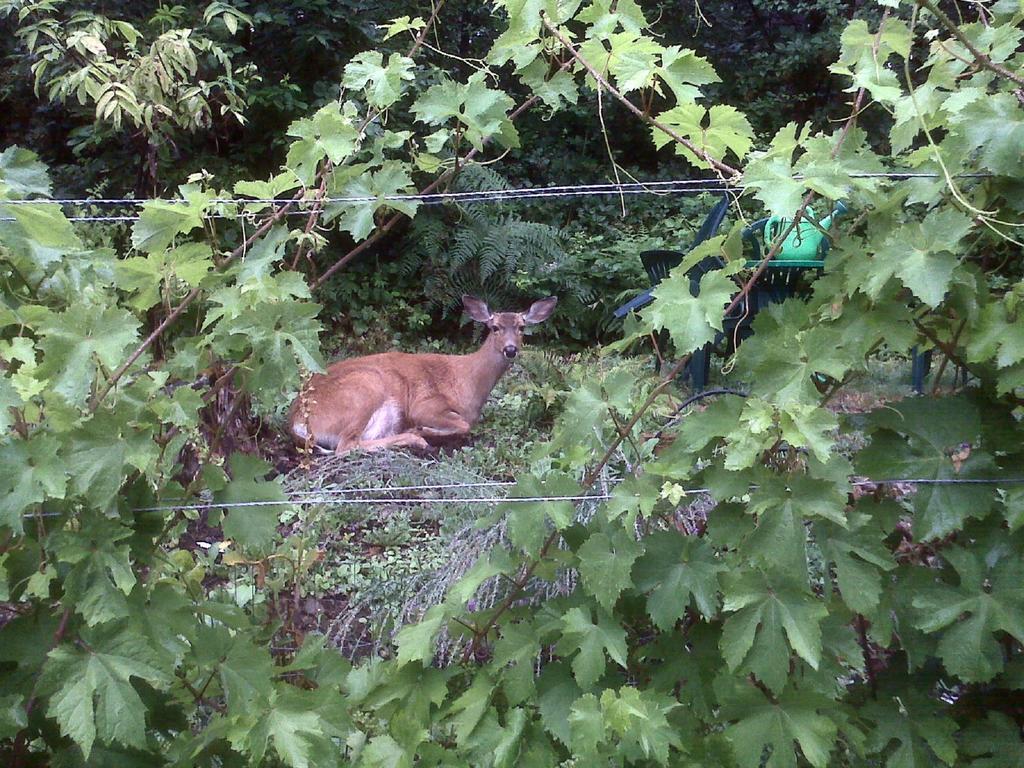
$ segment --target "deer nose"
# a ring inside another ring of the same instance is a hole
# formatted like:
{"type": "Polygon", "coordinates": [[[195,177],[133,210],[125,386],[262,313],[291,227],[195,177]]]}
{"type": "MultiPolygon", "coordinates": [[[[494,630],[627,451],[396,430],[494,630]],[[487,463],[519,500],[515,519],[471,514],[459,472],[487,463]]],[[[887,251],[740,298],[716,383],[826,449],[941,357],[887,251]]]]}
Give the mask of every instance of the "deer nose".
{"type": "Polygon", "coordinates": [[[503,352],[504,356],[508,359],[512,359],[516,357],[518,350],[516,346],[509,344],[504,347],[503,352]]]}

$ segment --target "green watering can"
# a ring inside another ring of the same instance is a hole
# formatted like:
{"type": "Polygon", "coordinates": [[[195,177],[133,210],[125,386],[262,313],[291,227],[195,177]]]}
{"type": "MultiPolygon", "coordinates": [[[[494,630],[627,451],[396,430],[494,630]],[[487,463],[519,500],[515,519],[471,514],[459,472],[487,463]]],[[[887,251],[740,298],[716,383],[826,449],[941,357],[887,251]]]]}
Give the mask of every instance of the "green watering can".
{"type": "MultiPolygon", "coordinates": [[[[828,244],[827,239],[811,221],[817,220],[813,211],[809,206],[798,224],[785,239],[774,260],[783,262],[792,261],[808,261],[822,259],[828,244]]],[[[773,216],[766,219],[763,236],[766,247],[790,226],[790,220],[784,217],[773,216]]],[[[829,230],[834,219],[847,211],[847,207],[839,200],[832,213],[817,222],[822,229],[829,230]]]]}

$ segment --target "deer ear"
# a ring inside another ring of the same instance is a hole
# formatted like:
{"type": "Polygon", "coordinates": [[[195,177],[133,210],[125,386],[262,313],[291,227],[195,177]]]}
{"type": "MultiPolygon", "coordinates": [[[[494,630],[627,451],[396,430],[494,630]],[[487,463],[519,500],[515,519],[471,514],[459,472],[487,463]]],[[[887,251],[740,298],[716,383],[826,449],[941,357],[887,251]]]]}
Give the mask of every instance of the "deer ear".
{"type": "Polygon", "coordinates": [[[468,315],[475,321],[485,323],[491,319],[492,314],[484,301],[469,295],[463,295],[462,298],[463,305],[468,315]]]}
{"type": "Polygon", "coordinates": [[[525,314],[523,319],[528,324],[534,324],[539,323],[547,319],[552,313],[557,303],[557,297],[552,296],[533,303],[525,314]]]}

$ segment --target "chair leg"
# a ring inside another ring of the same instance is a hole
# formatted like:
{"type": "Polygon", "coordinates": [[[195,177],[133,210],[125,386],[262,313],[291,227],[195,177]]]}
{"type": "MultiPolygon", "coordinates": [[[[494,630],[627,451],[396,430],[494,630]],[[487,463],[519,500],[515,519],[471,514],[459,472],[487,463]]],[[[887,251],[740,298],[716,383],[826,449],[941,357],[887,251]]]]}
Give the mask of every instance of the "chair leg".
{"type": "Polygon", "coordinates": [[[911,349],[912,359],[912,389],[917,394],[923,394],[924,388],[924,380],[930,370],[932,358],[932,350],[928,350],[922,353],[916,346],[911,349]]]}
{"type": "Polygon", "coordinates": [[[711,345],[707,344],[694,352],[691,356],[688,366],[694,392],[701,392],[707,387],[710,371],[711,345]]]}

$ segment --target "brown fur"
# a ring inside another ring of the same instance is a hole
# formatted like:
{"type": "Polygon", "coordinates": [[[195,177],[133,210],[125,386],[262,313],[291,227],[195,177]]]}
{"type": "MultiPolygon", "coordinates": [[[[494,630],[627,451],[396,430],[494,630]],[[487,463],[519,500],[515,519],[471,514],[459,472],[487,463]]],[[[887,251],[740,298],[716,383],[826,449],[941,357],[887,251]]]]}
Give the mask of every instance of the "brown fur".
{"type": "Polygon", "coordinates": [[[478,351],[467,355],[416,354],[390,352],[340,361],[329,366],[325,374],[314,375],[293,403],[289,416],[290,433],[299,444],[315,444],[341,454],[354,449],[373,450],[388,447],[428,447],[427,438],[459,438],[468,436],[487,398],[521,346],[524,325],[544,321],[554,309],[555,297],[534,303],[526,313],[504,312],[492,314],[483,302],[466,295],[464,305],[471,318],[488,324],[490,332],[478,351]]]}

